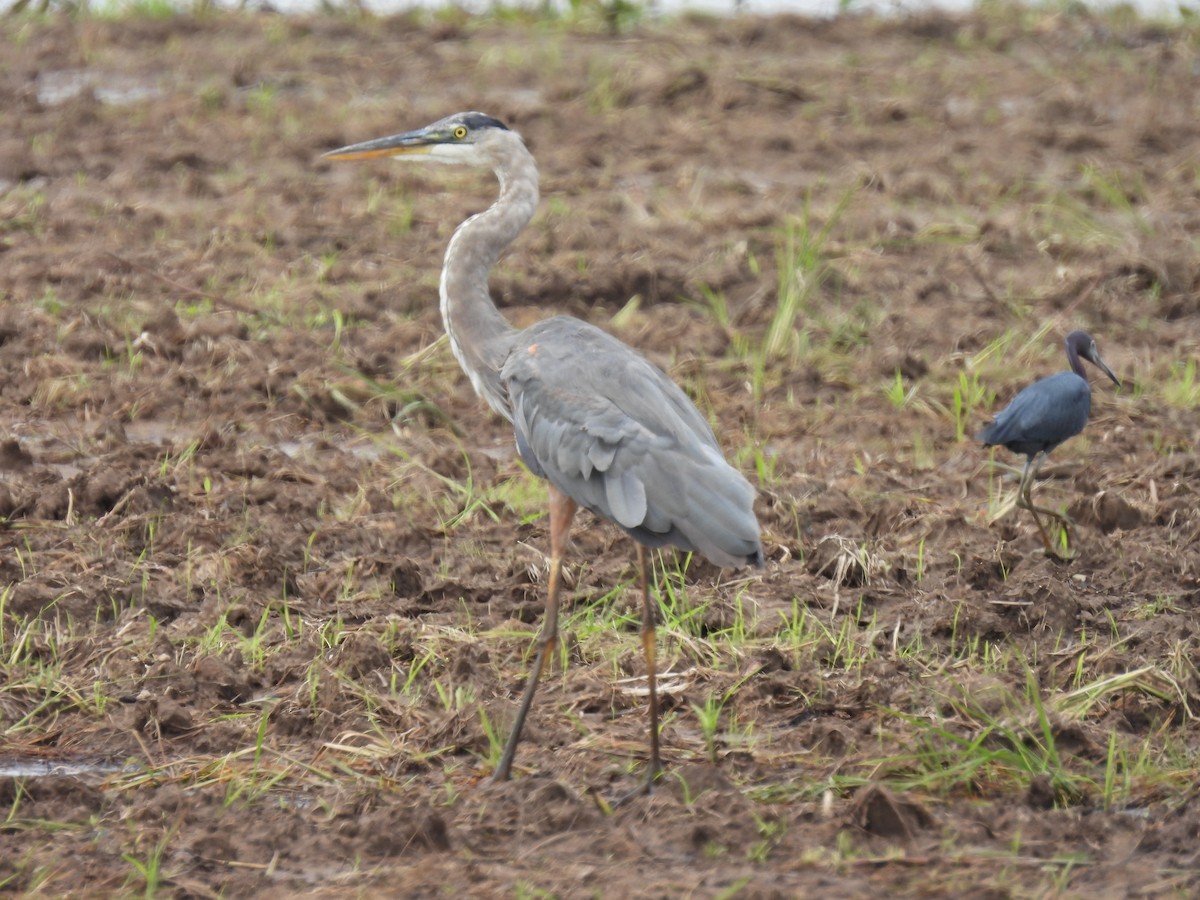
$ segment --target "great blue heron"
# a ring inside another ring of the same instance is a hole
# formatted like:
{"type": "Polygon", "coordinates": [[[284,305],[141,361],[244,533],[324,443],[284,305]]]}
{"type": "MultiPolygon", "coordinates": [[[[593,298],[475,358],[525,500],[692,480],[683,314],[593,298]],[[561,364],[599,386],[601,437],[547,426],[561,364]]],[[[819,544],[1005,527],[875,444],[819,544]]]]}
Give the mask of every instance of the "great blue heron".
{"type": "Polygon", "coordinates": [[[1069,522],[1063,514],[1033,505],[1030,495],[1032,483],[1047,454],[1066,440],[1080,433],[1087,424],[1091,403],[1091,389],[1081,360],[1086,359],[1098,367],[1119,387],[1121,382],[1099,355],[1094,339],[1086,332],[1076,330],[1064,339],[1070,370],[1047,376],[1020,391],[1007,407],[975,436],[986,446],[1002,446],[1027,458],[1018,489],[1017,506],[1031,511],[1048,554],[1056,553],[1038,512],[1058,520],[1066,530],[1069,522]]]}
{"type": "Polygon", "coordinates": [[[474,111],[453,115],[417,130],[352,145],[324,154],[334,160],[398,157],[491,167],[500,183],[499,199],[458,226],[447,248],[440,280],[441,311],[451,349],[479,396],[514,426],[518,454],[533,473],[549,482],[550,567],[547,603],[536,656],[512,729],[492,781],[508,780],[522,727],[557,635],[562,560],[572,519],[579,505],[618,525],[637,542],[637,571],[642,603],[641,633],[647,671],[650,759],[642,791],[648,790],[662,770],[659,748],[655,658],[656,608],[650,599],[645,548],[671,546],[700,553],[721,566],[763,565],[760,529],[753,510],[754,490],[744,477],[726,462],[711,427],[684,392],[657,367],[622,342],[589,323],[565,316],[552,317],[520,331],[513,329],[491,301],[487,281],[490,267],[533,216],[539,197],[537,166],[521,137],[496,119],[474,111]]]}

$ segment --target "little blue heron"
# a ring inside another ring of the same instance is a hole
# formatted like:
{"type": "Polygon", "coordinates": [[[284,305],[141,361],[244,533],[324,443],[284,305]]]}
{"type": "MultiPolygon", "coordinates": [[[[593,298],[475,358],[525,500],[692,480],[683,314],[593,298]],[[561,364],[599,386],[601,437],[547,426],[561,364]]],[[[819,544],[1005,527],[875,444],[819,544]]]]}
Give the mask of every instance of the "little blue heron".
{"type": "Polygon", "coordinates": [[[754,489],[725,459],[709,423],[683,391],[663,371],[623,343],[590,323],[558,315],[519,331],[511,327],[490,299],[487,276],[496,259],[533,216],[540,192],[537,167],[521,136],[490,116],[469,111],[450,116],[421,129],[352,145],[324,154],[334,160],[398,157],[489,167],[500,181],[499,198],[486,210],[459,224],[446,250],[440,282],[440,308],[451,349],[478,394],[514,427],[518,454],[532,472],[549,483],[550,567],[546,609],[536,655],[508,741],[491,780],[508,780],[519,738],[542,671],[557,637],[561,567],[570,524],[579,505],[618,525],[637,542],[637,569],[642,605],[641,635],[647,670],[650,759],[645,782],[631,795],[648,791],[662,771],[659,749],[655,651],[656,608],[650,599],[645,548],[669,546],[699,552],[719,566],[763,565],[759,526],[753,510],[754,489]]]}
{"type": "Polygon", "coordinates": [[[1048,376],[1023,389],[975,438],[987,446],[1002,446],[1027,458],[1018,489],[1017,506],[1029,510],[1033,516],[1048,554],[1056,553],[1038,512],[1060,521],[1065,531],[1069,522],[1063,514],[1035,506],[1030,497],[1032,483],[1047,454],[1068,439],[1080,433],[1087,424],[1091,403],[1091,390],[1081,359],[1085,359],[1098,367],[1119,387],[1121,382],[1099,355],[1094,339],[1084,331],[1076,330],[1067,335],[1065,343],[1070,370],[1048,376]]]}

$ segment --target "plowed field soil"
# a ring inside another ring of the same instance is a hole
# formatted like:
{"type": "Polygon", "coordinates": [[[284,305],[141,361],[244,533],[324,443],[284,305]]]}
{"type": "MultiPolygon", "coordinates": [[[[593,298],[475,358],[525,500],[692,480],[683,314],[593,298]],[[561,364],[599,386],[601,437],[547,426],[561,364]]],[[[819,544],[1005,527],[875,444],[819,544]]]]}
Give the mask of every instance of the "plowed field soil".
{"type": "Polygon", "coordinates": [[[1200,894],[1198,611],[1200,607],[1200,378],[1200,31],[1074,8],[1036,12],[990,4],[970,16],[641,20],[578,8],[569,20],[510,15],[20,17],[0,23],[0,648],[0,887],[37,896],[1178,897],[1200,894]],[[322,161],[321,152],[476,108],[522,132],[542,169],[542,208],[492,273],[496,304],[518,325],[565,312],[606,328],[668,370],[709,416],[730,459],[756,485],[767,563],[762,572],[727,570],[670,551],[655,555],[667,773],[651,795],[612,805],[640,779],[646,759],[645,686],[631,543],[613,526],[581,514],[569,550],[562,642],[544,678],[509,783],[487,783],[522,690],[544,601],[548,554],[544,488],[517,460],[510,427],[477,398],[442,337],[437,276],[452,228],[495,198],[491,175],[446,167],[322,161]],[[1073,519],[1064,560],[1046,555],[1031,517],[1012,506],[1021,459],[971,438],[1026,383],[1064,367],[1063,336],[1087,328],[1123,386],[1094,371],[1091,424],[1049,458],[1034,497],[1073,519]]]}

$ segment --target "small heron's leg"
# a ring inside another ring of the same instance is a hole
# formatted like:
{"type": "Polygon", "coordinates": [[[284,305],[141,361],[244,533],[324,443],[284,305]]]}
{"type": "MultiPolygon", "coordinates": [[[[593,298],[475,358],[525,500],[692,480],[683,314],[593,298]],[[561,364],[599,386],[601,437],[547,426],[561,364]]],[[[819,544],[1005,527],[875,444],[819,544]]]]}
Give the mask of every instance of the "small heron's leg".
{"type": "Polygon", "coordinates": [[[1057,521],[1067,536],[1068,544],[1073,543],[1074,539],[1071,528],[1073,524],[1071,520],[1065,513],[1053,510],[1043,507],[1035,507],[1031,505],[1030,509],[1057,521]]]}
{"type": "Polygon", "coordinates": [[[1035,506],[1031,498],[1031,488],[1038,471],[1047,455],[1043,452],[1027,460],[1018,494],[1018,505],[1028,510],[1034,518],[1043,541],[1045,553],[1067,561],[1076,555],[1071,551],[1066,555],[1059,553],[1038,515],[1039,513],[1058,521],[1066,534],[1068,546],[1073,545],[1074,540],[1070,530],[1070,521],[1064,514],[1042,507],[1035,506]]]}
{"type": "MultiPolygon", "coordinates": [[[[1075,546],[1075,538],[1071,527],[1073,523],[1068,516],[1063,513],[1043,507],[1038,507],[1030,504],[1029,509],[1033,514],[1040,513],[1052,519],[1057,521],[1065,534],[1068,548],[1075,546]]],[[[1064,554],[1059,552],[1057,548],[1046,547],[1046,552],[1064,560],[1074,559],[1078,554],[1071,550],[1064,554]]]]}
{"type": "Polygon", "coordinates": [[[575,502],[551,485],[549,489],[550,537],[551,554],[547,604],[539,637],[536,657],[528,677],[526,688],[501,759],[491,779],[492,784],[508,780],[525,719],[533,700],[541,673],[556,644],[562,561],[571,523],[578,506],[575,502]]]}
{"type": "Polygon", "coordinates": [[[1034,518],[1046,551],[1050,554],[1054,552],[1052,542],[1038,514],[1039,510],[1032,502],[1030,495],[1033,480],[1045,457],[1045,452],[1040,452],[1027,458],[1018,489],[1017,506],[1028,510],[1034,518]]]}
{"type": "Polygon", "coordinates": [[[1049,517],[1059,521],[1065,526],[1072,522],[1065,513],[1044,507],[1035,507],[1031,505],[1029,508],[1049,517]]]}
{"type": "Polygon", "coordinates": [[[658,614],[657,606],[651,597],[649,584],[646,548],[638,542],[637,547],[638,577],[642,603],[641,635],[647,672],[650,757],[645,779],[639,787],[619,798],[613,805],[619,805],[634,797],[647,794],[661,775],[663,770],[660,756],[659,719],[656,678],[656,630],[658,614]]]}
{"type": "Polygon", "coordinates": [[[1028,475],[1023,474],[1021,483],[1023,487],[1023,500],[1018,505],[1030,510],[1047,516],[1062,522],[1065,528],[1071,521],[1064,513],[1044,507],[1035,506],[1032,502],[1030,494],[1033,482],[1046,458],[1046,453],[1039,453],[1035,461],[1031,472],[1028,460],[1026,468],[1028,475]]]}

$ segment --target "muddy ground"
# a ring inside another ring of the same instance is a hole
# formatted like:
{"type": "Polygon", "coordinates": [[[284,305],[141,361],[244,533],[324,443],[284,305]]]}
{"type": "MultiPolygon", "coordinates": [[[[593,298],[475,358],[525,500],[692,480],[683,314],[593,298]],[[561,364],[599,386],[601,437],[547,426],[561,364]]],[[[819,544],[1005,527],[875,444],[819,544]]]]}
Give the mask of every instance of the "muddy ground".
{"type": "Polygon", "coordinates": [[[1196,664],[1200,566],[1195,360],[1200,339],[1200,117],[1197,32],[1114,15],[993,8],[965,17],[620,21],[620,31],[582,7],[573,22],[436,16],[369,19],[254,16],[4,21],[0,98],[0,621],[3,652],[0,886],[18,895],[317,896],[1191,896],[1200,891],[1196,664]],[[483,109],[522,131],[542,166],[543,208],[492,276],[496,301],[519,324],[564,311],[609,328],[669,370],[710,414],[728,454],[756,484],[768,565],[758,574],[662,555],[665,781],[652,796],[609,808],[640,776],[647,746],[630,544],[612,527],[582,516],[572,542],[563,654],[543,683],[510,784],[485,784],[523,683],[548,568],[544,493],[515,459],[509,430],[477,400],[443,340],[435,295],[441,254],[455,224],[494,196],[487,174],[320,161],[322,150],[424,124],[458,109],[483,109]],[[969,438],[1023,383],[1063,367],[1062,336],[1088,327],[1125,386],[1096,377],[1090,428],[1054,454],[1038,492],[1078,522],[1069,563],[1046,557],[1030,518],[1011,510],[1013,474],[969,438]],[[801,313],[763,350],[781,293],[800,284],[801,313]],[[40,762],[56,775],[28,778],[21,767],[40,762]]]}

